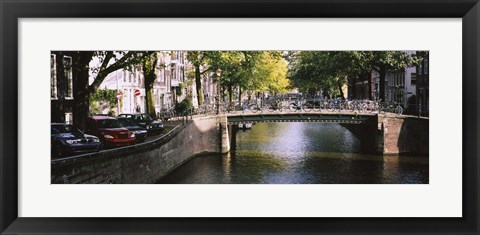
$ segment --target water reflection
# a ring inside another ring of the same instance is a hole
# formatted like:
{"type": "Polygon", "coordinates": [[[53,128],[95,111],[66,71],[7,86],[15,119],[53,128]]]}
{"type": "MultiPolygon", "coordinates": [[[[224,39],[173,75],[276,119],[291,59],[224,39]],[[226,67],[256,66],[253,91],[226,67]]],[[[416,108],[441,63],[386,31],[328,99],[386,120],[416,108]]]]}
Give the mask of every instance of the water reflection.
{"type": "Polygon", "coordinates": [[[360,154],[360,141],[350,132],[339,124],[311,123],[261,123],[253,126],[252,130],[240,131],[237,134],[235,150],[226,155],[213,154],[194,158],[162,179],[160,183],[179,183],[196,184],[200,183],[215,184],[231,183],[236,184],[386,184],[411,184],[428,183],[428,157],[410,156],[385,156],[360,154]]]}

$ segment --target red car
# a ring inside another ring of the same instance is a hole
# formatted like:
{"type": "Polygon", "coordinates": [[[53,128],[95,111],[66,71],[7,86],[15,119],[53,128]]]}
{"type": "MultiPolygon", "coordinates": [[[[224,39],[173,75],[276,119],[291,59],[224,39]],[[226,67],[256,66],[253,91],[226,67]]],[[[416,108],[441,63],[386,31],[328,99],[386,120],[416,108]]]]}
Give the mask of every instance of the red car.
{"type": "Polygon", "coordinates": [[[132,145],[136,143],[135,133],[131,132],[126,128],[121,125],[119,121],[115,118],[106,116],[92,116],[88,117],[86,125],[86,133],[99,137],[105,147],[115,147],[132,145]]]}

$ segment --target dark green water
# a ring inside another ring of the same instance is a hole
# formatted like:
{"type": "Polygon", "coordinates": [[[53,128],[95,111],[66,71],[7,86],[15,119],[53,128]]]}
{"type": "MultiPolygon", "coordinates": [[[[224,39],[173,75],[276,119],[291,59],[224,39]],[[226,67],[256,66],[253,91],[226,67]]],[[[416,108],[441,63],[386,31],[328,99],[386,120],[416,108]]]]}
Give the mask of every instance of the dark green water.
{"type": "Polygon", "coordinates": [[[235,148],[227,155],[215,154],[195,157],[163,178],[159,183],[172,184],[429,184],[429,161],[427,156],[385,156],[360,154],[360,142],[353,134],[339,124],[311,123],[291,123],[262,123],[254,125],[252,130],[238,131],[235,148]]]}

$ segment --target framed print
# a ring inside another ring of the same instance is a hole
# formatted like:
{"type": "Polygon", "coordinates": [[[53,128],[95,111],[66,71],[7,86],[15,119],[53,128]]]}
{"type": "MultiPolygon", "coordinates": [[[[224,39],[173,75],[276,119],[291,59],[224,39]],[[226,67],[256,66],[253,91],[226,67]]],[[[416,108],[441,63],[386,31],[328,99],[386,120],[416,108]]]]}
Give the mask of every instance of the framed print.
{"type": "Polygon", "coordinates": [[[174,1],[23,1],[1,2],[1,133],[1,232],[7,234],[50,233],[117,233],[138,234],[223,233],[356,234],[375,233],[390,234],[479,233],[478,177],[479,1],[320,1],[174,1]]]}

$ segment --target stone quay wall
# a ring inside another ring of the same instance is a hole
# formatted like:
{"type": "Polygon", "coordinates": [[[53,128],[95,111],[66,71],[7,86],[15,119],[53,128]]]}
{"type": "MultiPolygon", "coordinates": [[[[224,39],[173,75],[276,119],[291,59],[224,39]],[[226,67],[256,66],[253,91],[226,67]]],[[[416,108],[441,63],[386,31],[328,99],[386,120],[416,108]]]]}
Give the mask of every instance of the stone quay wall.
{"type": "Polygon", "coordinates": [[[409,153],[414,154],[425,155],[429,154],[429,118],[422,118],[411,116],[397,116],[379,115],[378,120],[378,128],[383,134],[383,154],[404,154],[409,153]]]}
{"type": "Polygon", "coordinates": [[[225,131],[222,124],[227,122],[225,117],[196,117],[176,127],[171,131],[155,140],[132,146],[102,151],[97,153],[56,160],[52,160],[51,167],[51,184],[150,184],[158,182],[161,178],[196,155],[208,153],[221,153],[229,150],[229,146],[221,143],[228,137],[221,130],[225,131]]]}
{"type": "Polygon", "coordinates": [[[373,153],[389,155],[406,154],[425,155],[429,155],[429,119],[418,117],[405,115],[401,116],[393,114],[380,114],[363,124],[343,124],[341,125],[348,129],[360,140],[362,148],[362,152],[369,153],[373,153]]]}

